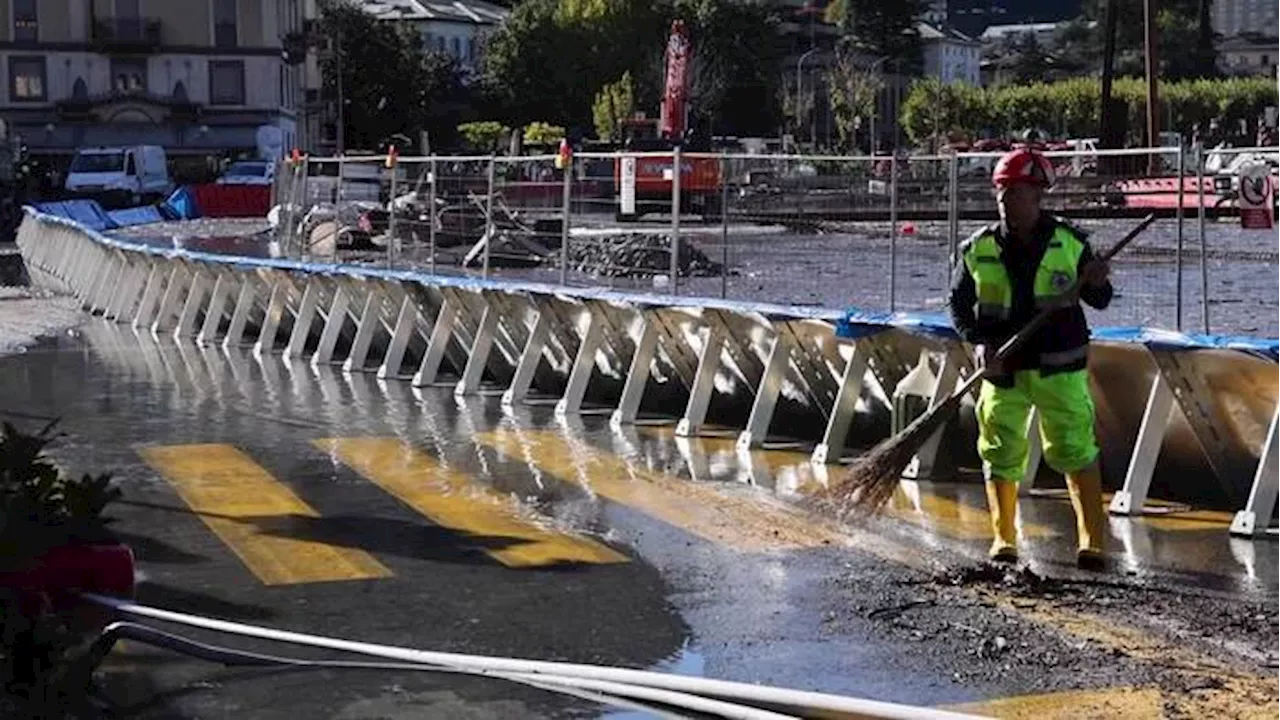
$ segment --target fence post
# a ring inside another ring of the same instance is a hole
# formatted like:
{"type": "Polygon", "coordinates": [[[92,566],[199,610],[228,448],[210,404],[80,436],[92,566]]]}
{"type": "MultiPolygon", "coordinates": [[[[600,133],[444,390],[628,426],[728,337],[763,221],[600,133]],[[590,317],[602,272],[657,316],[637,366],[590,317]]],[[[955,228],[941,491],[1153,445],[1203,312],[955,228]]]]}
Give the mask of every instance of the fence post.
{"type": "Polygon", "coordinates": [[[889,311],[893,313],[896,309],[896,251],[898,232],[897,184],[899,152],[895,149],[890,160],[890,248],[889,297],[889,311]]]}
{"type": "Polygon", "coordinates": [[[485,239],[483,249],[483,260],[482,277],[488,279],[490,272],[491,248],[495,232],[493,213],[493,203],[496,179],[495,175],[496,167],[495,157],[491,155],[488,159],[487,178],[487,191],[485,209],[486,220],[485,239]]]}
{"type": "Polygon", "coordinates": [[[721,299],[727,298],[727,279],[729,271],[729,257],[728,244],[729,240],[728,225],[729,187],[730,169],[728,156],[722,151],[720,161],[721,201],[720,205],[721,223],[721,239],[722,243],[721,254],[721,299]]]}
{"type": "Polygon", "coordinates": [[[338,155],[338,187],[334,194],[333,206],[337,213],[334,218],[333,229],[333,260],[336,264],[338,260],[338,237],[342,229],[342,200],[344,169],[347,165],[342,162],[342,155],[338,155]]]}
{"type": "Polygon", "coordinates": [[[576,158],[571,154],[565,164],[563,175],[561,244],[560,253],[560,275],[559,282],[561,286],[568,286],[567,276],[570,257],[569,254],[572,182],[573,169],[576,158]]]}
{"type": "Polygon", "coordinates": [[[676,145],[673,149],[672,158],[672,190],[670,258],[670,287],[673,295],[678,295],[679,271],[680,230],[681,196],[681,170],[682,163],[680,146],[676,145]]]}
{"type": "MultiPolygon", "coordinates": [[[[399,239],[396,233],[396,211],[398,162],[389,162],[390,177],[388,209],[387,248],[387,259],[388,269],[395,269],[395,257],[399,249],[399,239]]],[[[389,154],[388,161],[393,158],[389,154]]]]}
{"type": "Polygon", "coordinates": [[[1183,257],[1184,241],[1184,214],[1183,210],[1184,196],[1185,156],[1183,140],[1179,136],[1179,141],[1177,161],[1177,176],[1178,180],[1176,218],[1176,271],[1177,275],[1176,286],[1176,330],[1183,331],[1183,273],[1184,261],[1183,257]]]}
{"type": "Polygon", "coordinates": [[[435,155],[429,157],[428,166],[428,212],[429,222],[428,229],[429,251],[429,268],[432,276],[436,275],[436,250],[437,196],[438,169],[435,155]]]}
{"type": "Polygon", "coordinates": [[[1198,175],[1198,196],[1199,200],[1198,223],[1198,235],[1200,254],[1200,275],[1203,333],[1210,334],[1209,295],[1207,277],[1207,248],[1206,225],[1205,193],[1204,188],[1206,160],[1202,141],[1197,141],[1196,148],[1198,175]]]}
{"type": "Polygon", "coordinates": [[[949,195],[948,213],[949,253],[949,268],[955,266],[958,247],[959,220],[958,201],[958,152],[952,152],[949,163],[948,173],[949,195]]]}

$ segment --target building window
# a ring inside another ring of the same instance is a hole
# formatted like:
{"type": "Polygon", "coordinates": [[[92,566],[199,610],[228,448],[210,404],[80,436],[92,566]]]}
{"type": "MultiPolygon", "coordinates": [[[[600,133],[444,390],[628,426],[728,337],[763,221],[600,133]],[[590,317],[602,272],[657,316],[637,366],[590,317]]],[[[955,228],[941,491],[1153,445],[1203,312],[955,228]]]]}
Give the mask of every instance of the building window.
{"type": "Polygon", "coordinates": [[[148,88],[148,79],[147,64],[145,60],[129,59],[112,59],[110,70],[111,74],[112,90],[119,93],[137,93],[146,92],[148,88]]]}
{"type": "Polygon", "coordinates": [[[244,65],[243,61],[210,61],[209,66],[209,96],[211,105],[245,105],[245,90],[244,65]]]}
{"type": "Polygon", "coordinates": [[[10,99],[16,102],[28,102],[43,101],[47,99],[46,82],[46,63],[43,55],[33,57],[10,57],[9,62],[10,84],[10,99]]]}
{"type": "Polygon", "coordinates": [[[1261,56],[1260,65],[1265,66],[1269,65],[1270,60],[1270,56],[1267,54],[1262,54],[1261,56]]]}
{"type": "Polygon", "coordinates": [[[13,39],[17,42],[38,42],[38,17],[37,0],[14,0],[13,7],[13,39]]]}
{"type": "Polygon", "coordinates": [[[475,50],[476,52],[476,43],[474,38],[469,38],[467,42],[467,54],[466,56],[469,61],[474,61],[476,58],[475,50]]]}
{"type": "Polygon", "coordinates": [[[216,47],[236,47],[238,42],[237,15],[237,0],[214,0],[214,43],[216,47]]]}

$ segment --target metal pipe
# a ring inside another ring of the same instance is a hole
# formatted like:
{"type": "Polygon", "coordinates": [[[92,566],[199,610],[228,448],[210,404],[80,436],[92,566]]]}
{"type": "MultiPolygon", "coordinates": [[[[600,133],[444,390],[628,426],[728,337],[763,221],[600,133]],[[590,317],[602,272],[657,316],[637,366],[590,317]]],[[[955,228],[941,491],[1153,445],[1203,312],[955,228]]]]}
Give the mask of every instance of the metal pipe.
{"type": "Polygon", "coordinates": [[[1207,271],[1207,244],[1205,198],[1204,184],[1205,180],[1205,165],[1206,161],[1203,143],[1198,141],[1196,146],[1198,173],[1198,196],[1199,200],[1198,221],[1198,235],[1200,254],[1200,276],[1202,312],[1202,326],[1204,334],[1209,334],[1211,330],[1209,310],[1209,297],[1207,271]]]}
{"type": "Polygon", "coordinates": [[[729,257],[728,246],[729,238],[728,225],[729,179],[732,175],[729,171],[729,162],[722,152],[720,163],[721,197],[720,209],[721,219],[721,299],[727,298],[727,280],[729,269],[729,257]]]}
{"type": "Polygon", "coordinates": [[[485,207],[486,225],[484,243],[482,250],[483,256],[482,277],[488,279],[490,272],[491,250],[495,232],[495,227],[493,215],[493,201],[495,190],[495,170],[496,166],[494,159],[490,156],[487,169],[487,191],[485,207]]]}
{"type": "Polygon", "coordinates": [[[889,312],[896,312],[896,271],[897,259],[896,255],[898,231],[897,210],[897,196],[898,154],[896,150],[890,160],[890,261],[889,284],[889,312]]]}
{"type": "Polygon", "coordinates": [[[432,156],[428,163],[428,210],[429,224],[428,229],[429,251],[429,267],[431,275],[436,275],[436,234],[437,212],[436,208],[438,175],[436,158],[432,156]]]}
{"type": "Polygon", "coordinates": [[[572,181],[572,176],[575,159],[571,154],[563,171],[562,210],[562,223],[560,257],[560,267],[559,284],[565,287],[568,283],[567,278],[569,258],[572,181]]]}
{"type": "Polygon", "coordinates": [[[1184,238],[1183,215],[1184,190],[1183,186],[1185,173],[1183,144],[1180,136],[1177,159],[1177,176],[1178,180],[1176,216],[1176,272],[1177,276],[1176,285],[1176,329],[1181,332],[1183,328],[1183,256],[1184,238]]]}
{"type": "Polygon", "coordinates": [[[949,267],[953,267],[956,261],[956,254],[958,250],[959,217],[958,204],[958,157],[953,153],[949,163],[949,193],[948,216],[949,250],[949,267]]]}
{"type": "Polygon", "coordinates": [[[803,81],[802,70],[805,60],[817,51],[817,47],[813,47],[801,55],[797,62],[796,71],[796,88],[795,99],[796,129],[800,130],[800,120],[801,110],[803,81]]]}
{"type": "Polygon", "coordinates": [[[672,198],[671,221],[670,260],[670,287],[673,295],[679,295],[679,261],[680,239],[681,191],[682,159],[680,146],[676,145],[673,149],[672,156],[672,198]]]}

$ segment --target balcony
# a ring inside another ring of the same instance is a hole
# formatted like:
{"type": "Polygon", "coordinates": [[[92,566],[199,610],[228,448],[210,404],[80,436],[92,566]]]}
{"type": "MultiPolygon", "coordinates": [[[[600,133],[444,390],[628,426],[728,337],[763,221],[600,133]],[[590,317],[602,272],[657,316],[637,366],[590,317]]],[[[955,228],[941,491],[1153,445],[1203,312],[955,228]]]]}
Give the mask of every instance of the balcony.
{"type": "Polygon", "coordinates": [[[145,53],[158,51],[162,43],[161,22],[158,18],[129,17],[127,18],[99,18],[94,21],[92,39],[100,52],[112,52],[145,53]]]}

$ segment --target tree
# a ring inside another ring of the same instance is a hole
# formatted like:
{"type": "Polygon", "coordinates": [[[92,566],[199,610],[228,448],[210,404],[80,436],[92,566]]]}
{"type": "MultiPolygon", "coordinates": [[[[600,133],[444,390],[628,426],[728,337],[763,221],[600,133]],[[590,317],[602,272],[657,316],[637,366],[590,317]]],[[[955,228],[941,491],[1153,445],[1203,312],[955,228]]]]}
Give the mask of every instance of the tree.
{"type": "Polygon", "coordinates": [[[604,140],[621,140],[621,129],[623,121],[632,116],[635,110],[634,88],[631,73],[627,72],[615,82],[606,84],[597,94],[592,106],[593,122],[597,138],[604,140]]]}
{"type": "MultiPolygon", "coordinates": [[[[1213,47],[1209,7],[1211,0],[1162,0],[1157,13],[1156,24],[1160,76],[1164,79],[1216,76],[1216,52],[1213,47]]],[[[1117,21],[1115,70],[1117,75],[1144,75],[1145,61],[1143,3],[1121,0],[1112,0],[1116,3],[1117,21]]],[[[1084,19],[1098,23],[1093,28],[1096,47],[1102,48],[1103,18],[1106,0],[1085,0],[1082,7],[1084,19]]]]}
{"type": "Polygon", "coordinates": [[[477,121],[462,124],[457,127],[457,131],[466,144],[469,150],[484,154],[495,153],[501,140],[510,133],[510,129],[495,121],[477,121]]]}
{"type": "Polygon", "coordinates": [[[1050,68],[1050,58],[1041,47],[1035,33],[1029,32],[1024,34],[1017,43],[1014,57],[1013,72],[1016,82],[1021,83],[1044,81],[1050,68]]]}
{"type": "Polygon", "coordinates": [[[510,19],[492,39],[485,59],[484,86],[498,113],[512,125],[539,119],[575,126],[598,125],[597,99],[601,90],[630,72],[632,107],[656,114],[664,77],[663,66],[667,32],[674,17],[685,20],[693,48],[691,125],[731,132],[773,131],[779,118],[774,98],[781,52],[776,42],[778,19],[770,5],[721,0],[527,0],[515,8],[510,19]]]}
{"type": "Polygon", "coordinates": [[[857,134],[864,123],[868,123],[876,108],[876,100],[885,83],[877,72],[868,69],[868,59],[844,47],[837,50],[836,61],[828,72],[827,82],[830,89],[831,109],[841,147],[847,150],[857,150],[857,134]]]}
{"type": "Polygon", "coordinates": [[[427,130],[433,138],[450,137],[465,100],[458,67],[451,57],[425,49],[419,36],[400,24],[380,21],[346,0],[321,0],[319,22],[320,34],[330,39],[333,50],[322,57],[323,88],[327,97],[338,100],[339,65],[341,70],[345,147],[375,150],[389,137],[397,133],[416,139],[420,130],[427,130]]]}
{"type": "Polygon", "coordinates": [[[888,3],[883,0],[833,0],[826,8],[825,20],[840,27],[843,36],[853,42],[855,48],[872,55],[890,58],[900,66],[903,72],[911,73],[921,70],[921,47],[917,24],[925,4],[920,0],[896,0],[888,3]]]}

